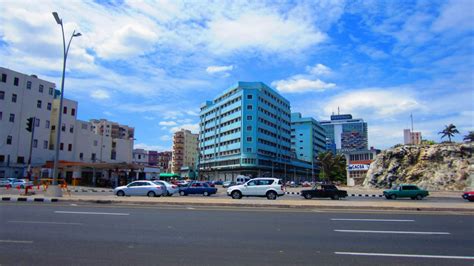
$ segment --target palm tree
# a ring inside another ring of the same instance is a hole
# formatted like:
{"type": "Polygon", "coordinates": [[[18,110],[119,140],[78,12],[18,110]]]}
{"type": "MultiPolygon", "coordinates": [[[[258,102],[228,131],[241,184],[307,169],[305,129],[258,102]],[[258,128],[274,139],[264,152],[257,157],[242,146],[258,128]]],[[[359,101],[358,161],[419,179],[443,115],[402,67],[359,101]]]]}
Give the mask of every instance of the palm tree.
{"type": "Polygon", "coordinates": [[[444,127],[446,128],[437,134],[442,134],[441,138],[444,138],[446,135],[448,138],[449,142],[451,142],[451,137],[455,136],[453,135],[455,134],[459,134],[459,131],[457,130],[455,125],[451,124],[447,126],[444,127]]]}
{"type": "Polygon", "coordinates": [[[463,137],[465,138],[463,139],[464,141],[473,142],[474,140],[474,131],[469,131],[469,134],[463,137]]]}
{"type": "Polygon", "coordinates": [[[318,154],[318,160],[317,164],[321,167],[321,172],[320,177],[328,180],[328,182],[339,180],[345,180],[346,172],[346,165],[345,156],[341,154],[335,155],[329,151],[325,151],[327,152],[322,152],[318,154]]]}

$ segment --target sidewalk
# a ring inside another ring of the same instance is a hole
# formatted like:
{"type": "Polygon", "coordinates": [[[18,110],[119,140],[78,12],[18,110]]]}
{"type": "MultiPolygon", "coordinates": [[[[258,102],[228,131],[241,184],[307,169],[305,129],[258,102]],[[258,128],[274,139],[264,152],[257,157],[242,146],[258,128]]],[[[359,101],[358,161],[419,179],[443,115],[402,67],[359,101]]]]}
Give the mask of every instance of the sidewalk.
{"type": "MultiPolygon", "coordinates": [[[[240,200],[236,200],[228,198],[189,196],[185,197],[159,197],[155,198],[141,197],[119,197],[112,195],[65,195],[57,200],[60,202],[93,203],[119,204],[142,205],[173,205],[196,206],[244,207],[265,207],[282,208],[305,209],[313,209],[316,211],[319,209],[334,209],[357,210],[384,210],[425,211],[448,211],[465,212],[474,214],[474,204],[470,202],[464,201],[460,198],[459,202],[429,202],[429,200],[415,201],[409,199],[371,201],[361,201],[344,199],[337,201],[326,199],[322,199],[304,200],[299,198],[291,199],[283,197],[273,201],[260,198],[244,198],[240,200]]],[[[1,197],[19,197],[16,195],[4,195],[1,197]]],[[[42,198],[38,195],[34,195],[27,198],[42,198]]]]}

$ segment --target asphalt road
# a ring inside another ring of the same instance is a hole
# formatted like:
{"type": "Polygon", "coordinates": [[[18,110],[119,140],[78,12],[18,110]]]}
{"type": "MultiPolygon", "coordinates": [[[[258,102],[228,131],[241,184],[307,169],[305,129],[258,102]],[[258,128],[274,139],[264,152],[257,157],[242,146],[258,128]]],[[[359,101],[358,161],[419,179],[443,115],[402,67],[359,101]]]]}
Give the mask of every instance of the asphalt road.
{"type": "Polygon", "coordinates": [[[90,205],[31,203],[0,203],[0,265],[131,265],[154,264],[187,265],[426,265],[474,265],[474,215],[443,214],[385,213],[342,212],[278,209],[244,208],[148,207],[112,205],[90,205]]]}

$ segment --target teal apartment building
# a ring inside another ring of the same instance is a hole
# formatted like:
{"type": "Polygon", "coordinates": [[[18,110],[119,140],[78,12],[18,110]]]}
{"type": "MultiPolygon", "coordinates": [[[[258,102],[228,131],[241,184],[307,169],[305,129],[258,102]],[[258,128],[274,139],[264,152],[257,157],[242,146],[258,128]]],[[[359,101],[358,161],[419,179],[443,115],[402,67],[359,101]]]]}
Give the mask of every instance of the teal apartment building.
{"type": "Polygon", "coordinates": [[[311,163],[316,164],[317,158],[319,153],[326,151],[326,137],[324,129],[321,126],[318,121],[310,117],[304,117],[299,113],[291,113],[291,149],[294,153],[297,159],[311,163]]]}

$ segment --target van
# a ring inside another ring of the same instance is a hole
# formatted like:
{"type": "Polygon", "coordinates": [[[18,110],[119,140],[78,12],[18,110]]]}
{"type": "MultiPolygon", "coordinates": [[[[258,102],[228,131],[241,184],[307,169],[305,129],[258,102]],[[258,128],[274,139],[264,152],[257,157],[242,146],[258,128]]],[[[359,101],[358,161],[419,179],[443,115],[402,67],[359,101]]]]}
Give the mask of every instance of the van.
{"type": "Polygon", "coordinates": [[[250,180],[250,178],[246,176],[240,175],[238,175],[235,180],[236,184],[238,185],[243,184],[248,181],[250,180]]]}

